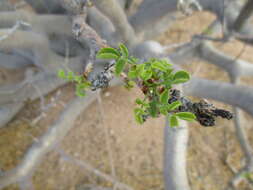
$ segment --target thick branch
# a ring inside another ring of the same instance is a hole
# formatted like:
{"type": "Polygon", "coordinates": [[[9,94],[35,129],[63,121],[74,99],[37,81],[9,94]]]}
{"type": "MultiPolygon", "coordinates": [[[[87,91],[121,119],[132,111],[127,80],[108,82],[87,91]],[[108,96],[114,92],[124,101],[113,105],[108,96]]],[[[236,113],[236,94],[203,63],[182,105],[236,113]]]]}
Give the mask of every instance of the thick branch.
{"type": "Polygon", "coordinates": [[[136,39],[136,37],[134,31],[132,27],[129,23],[127,19],[126,15],[120,5],[116,0],[94,0],[94,2],[97,8],[105,15],[111,20],[114,25],[116,29],[116,31],[122,38],[125,43],[131,46],[132,45],[135,43],[136,39]]]}
{"type": "Polygon", "coordinates": [[[184,91],[186,95],[197,96],[197,97],[208,98],[223,102],[231,105],[239,107],[247,112],[252,115],[253,115],[253,92],[252,94],[253,89],[251,87],[237,86],[231,84],[215,81],[197,78],[192,78],[189,82],[184,85],[184,91]]]}
{"type": "Polygon", "coordinates": [[[14,169],[10,171],[4,173],[0,178],[0,188],[2,188],[13,183],[20,181],[29,176],[31,176],[34,170],[42,160],[46,153],[52,150],[53,147],[62,140],[73,126],[74,122],[81,112],[85,110],[91,103],[95,99],[95,95],[89,92],[86,98],[77,98],[70,103],[67,107],[67,109],[63,112],[59,118],[42,137],[31,146],[25,155],[25,156],[21,163],[14,169]]]}
{"type": "Polygon", "coordinates": [[[249,1],[245,3],[245,4],[241,10],[239,15],[234,23],[234,27],[233,27],[235,31],[240,31],[245,24],[247,22],[249,18],[253,13],[253,1],[251,0],[247,0],[249,1]]]}
{"type": "Polygon", "coordinates": [[[173,128],[169,126],[167,119],[166,122],[166,126],[164,130],[164,169],[165,189],[168,190],[189,190],[188,178],[187,177],[186,166],[188,135],[188,129],[187,124],[183,121],[181,122],[180,127],[173,128]]]}
{"type": "MultiPolygon", "coordinates": [[[[61,59],[59,56],[58,59],[51,59],[51,64],[55,64],[55,69],[51,70],[50,74],[46,72],[41,72],[33,76],[29,79],[25,79],[25,80],[18,84],[5,86],[1,87],[0,94],[0,104],[5,104],[9,103],[22,102],[28,99],[28,98],[32,100],[38,98],[38,94],[34,93],[34,89],[33,85],[40,89],[41,93],[42,94],[46,94],[50,92],[59,86],[64,84],[67,82],[61,79],[60,79],[56,76],[57,70],[61,68],[65,68],[63,64],[65,59],[61,59]]],[[[69,69],[74,72],[79,72],[83,70],[84,64],[80,59],[83,59],[80,57],[78,58],[73,58],[68,66],[69,69]]]]}
{"type": "MultiPolygon", "coordinates": [[[[170,126],[167,117],[166,118],[166,125],[164,131],[164,174],[165,186],[165,190],[189,190],[190,188],[188,182],[186,161],[187,157],[188,139],[189,135],[188,126],[186,122],[184,121],[180,121],[180,123],[179,127],[173,128],[170,126]]],[[[182,84],[178,87],[182,90],[182,84]]]]}
{"type": "MultiPolygon", "coordinates": [[[[55,147],[55,145],[59,144],[73,126],[74,122],[81,112],[82,112],[97,98],[92,91],[88,91],[85,98],[76,98],[66,106],[66,108],[60,116],[49,129],[38,141],[34,142],[30,149],[29,148],[22,161],[16,168],[10,171],[4,172],[3,175],[0,175],[0,188],[2,188],[16,182],[22,181],[27,177],[32,176],[33,172],[43,159],[43,157],[55,147]]],[[[120,81],[116,80],[111,82],[111,86],[119,85],[120,81]]]]}
{"type": "MultiPolygon", "coordinates": [[[[242,111],[238,108],[237,107],[233,107],[233,111],[235,115],[234,119],[234,123],[236,135],[239,142],[241,148],[246,160],[245,162],[245,166],[241,168],[239,172],[235,175],[229,183],[229,186],[233,188],[235,188],[238,183],[245,178],[243,178],[243,173],[248,172],[252,172],[253,168],[253,151],[247,136],[247,134],[244,127],[241,122],[242,115],[242,111]]],[[[238,78],[234,77],[230,77],[232,83],[234,84],[238,84],[240,80],[238,78]]]]}
{"type": "Polygon", "coordinates": [[[15,69],[23,68],[27,66],[31,65],[34,63],[31,60],[26,57],[21,55],[17,55],[16,53],[6,54],[8,53],[1,53],[0,51],[0,68],[15,69]]]}
{"type": "Polygon", "coordinates": [[[198,53],[200,57],[201,58],[207,61],[211,64],[214,64],[222,68],[228,72],[231,76],[232,78],[242,76],[253,76],[253,64],[247,62],[239,59],[236,59],[221,52],[222,51],[217,50],[209,43],[204,43],[204,42],[200,45],[198,53]]]}
{"type": "MultiPolygon", "coordinates": [[[[45,49],[49,49],[49,44],[47,38],[39,34],[34,33],[30,32],[17,30],[15,32],[8,36],[8,38],[2,40],[0,44],[0,49],[3,50],[7,50],[17,48],[23,49],[27,49],[31,50],[39,48],[40,50],[45,49]]],[[[1,29],[0,32],[0,36],[8,35],[9,31],[8,29],[1,29]]]]}
{"type": "Polygon", "coordinates": [[[17,11],[13,12],[0,12],[0,27],[3,28],[9,28],[13,26],[18,21],[23,21],[29,23],[34,31],[43,32],[47,34],[61,34],[70,35],[72,34],[71,27],[72,27],[70,18],[68,16],[62,15],[38,15],[32,14],[28,12],[22,11],[17,11]]]}
{"type": "Polygon", "coordinates": [[[56,13],[61,14],[66,12],[66,11],[61,5],[59,1],[60,0],[34,0],[36,1],[32,0],[25,0],[26,2],[32,6],[37,13],[56,13]]]}
{"type": "Polygon", "coordinates": [[[113,46],[117,46],[116,40],[117,42],[118,40],[114,38],[117,38],[117,36],[113,34],[115,34],[115,29],[113,25],[110,20],[99,11],[96,7],[93,7],[88,9],[88,22],[89,24],[102,38],[107,40],[107,43],[113,46]]]}
{"type": "Polygon", "coordinates": [[[175,14],[177,10],[177,0],[155,0],[157,1],[149,0],[144,0],[140,6],[137,12],[130,18],[130,22],[138,35],[145,31],[147,28],[152,27],[167,15],[168,18],[167,21],[169,23],[173,21],[174,19],[175,14]],[[170,16],[168,16],[169,13],[170,16]]]}

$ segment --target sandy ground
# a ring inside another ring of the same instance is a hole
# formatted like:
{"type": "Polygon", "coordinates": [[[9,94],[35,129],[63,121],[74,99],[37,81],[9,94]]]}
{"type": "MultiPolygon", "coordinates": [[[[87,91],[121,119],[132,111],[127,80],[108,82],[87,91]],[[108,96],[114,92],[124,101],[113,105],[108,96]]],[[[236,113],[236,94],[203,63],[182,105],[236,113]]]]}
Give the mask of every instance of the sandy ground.
{"type": "MultiPolygon", "coordinates": [[[[106,90],[102,95],[102,105],[95,102],[83,113],[78,118],[74,127],[58,147],[78,159],[112,176],[111,163],[113,163],[117,179],[131,186],[137,190],[157,190],[164,189],[162,170],[163,140],[164,119],[149,120],[142,126],[136,124],[133,117],[134,98],[141,96],[137,88],[130,92],[122,87],[115,87],[106,90]],[[109,143],[112,154],[112,160],[108,154],[107,143],[109,143]],[[106,140],[105,129],[109,135],[109,141],[106,140]]],[[[190,135],[188,155],[188,173],[191,186],[195,190],[223,190],[228,181],[233,175],[231,167],[238,169],[242,162],[242,154],[234,134],[233,123],[229,121],[219,121],[216,127],[210,128],[204,128],[195,123],[190,124],[190,135]]],[[[58,116],[63,108],[63,104],[67,104],[74,96],[74,89],[70,84],[47,96],[47,104],[51,98],[56,96],[58,91],[62,92],[57,96],[56,105],[48,110],[45,117],[35,123],[35,118],[41,115],[39,101],[31,102],[4,128],[0,129],[0,168],[4,170],[10,169],[20,162],[26,150],[36,138],[40,136],[58,116]]],[[[98,184],[102,186],[111,186],[111,184],[98,177],[87,170],[65,161],[55,152],[50,152],[35,172],[33,182],[36,190],[74,190],[79,184],[98,184]]],[[[161,37],[158,40],[165,44],[181,42],[188,40],[191,34],[198,33],[210,23],[213,17],[206,13],[201,13],[182,20],[177,23],[161,37]]],[[[196,76],[223,81],[228,81],[227,75],[216,67],[197,60],[184,67],[196,76]]],[[[216,44],[222,50],[232,55],[238,55],[243,47],[241,43],[233,41],[226,45],[216,44]]],[[[253,126],[252,118],[244,113],[242,122],[248,134],[252,134],[253,126]]],[[[241,58],[253,62],[252,53],[253,49],[246,46],[241,58]]],[[[243,77],[242,83],[246,85],[253,85],[252,80],[243,77]]],[[[19,188],[14,184],[4,189],[14,190],[19,188]]],[[[240,190],[249,190],[249,187],[242,184],[240,190]]],[[[230,109],[230,107],[213,101],[217,105],[230,109]]],[[[250,140],[253,144],[253,138],[249,135],[250,140]]]]}

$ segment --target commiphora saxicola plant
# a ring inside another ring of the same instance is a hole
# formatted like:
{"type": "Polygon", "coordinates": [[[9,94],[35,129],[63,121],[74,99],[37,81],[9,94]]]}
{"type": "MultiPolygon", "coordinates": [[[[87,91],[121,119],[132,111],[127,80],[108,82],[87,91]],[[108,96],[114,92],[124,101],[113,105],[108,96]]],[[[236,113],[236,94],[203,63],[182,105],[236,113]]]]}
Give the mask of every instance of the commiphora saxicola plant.
{"type": "Polygon", "coordinates": [[[87,65],[85,71],[80,75],[76,74],[70,71],[59,70],[58,75],[61,78],[69,80],[75,83],[76,87],[76,94],[79,96],[85,96],[85,92],[90,89],[94,91],[108,87],[110,82],[114,76],[123,78],[124,86],[129,90],[136,86],[141,90],[144,96],[135,100],[136,106],[134,113],[136,123],[143,124],[149,117],[156,118],[162,115],[168,118],[171,127],[179,126],[179,120],[193,121],[197,120],[204,126],[213,126],[215,123],[214,117],[220,116],[224,118],[231,119],[233,115],[228,111],[215,108],[212,104],[202,101],[198,103],[193,103],[188,99],[180,95],[180,91],[175,89],[174,86],[178,84],[187,82],[190,78],[189,73],[183,70],[175,71],[174,69],[167,59],[151,58],[144,61],[131,56],[126,46],[121,43],[118,48],[106,47],[101,49],[97,52],[96,57],[98,59],[108,60],[108,62],[101,72],[90,78],[89,75],[92,71],[92,65],[87,65]]]}

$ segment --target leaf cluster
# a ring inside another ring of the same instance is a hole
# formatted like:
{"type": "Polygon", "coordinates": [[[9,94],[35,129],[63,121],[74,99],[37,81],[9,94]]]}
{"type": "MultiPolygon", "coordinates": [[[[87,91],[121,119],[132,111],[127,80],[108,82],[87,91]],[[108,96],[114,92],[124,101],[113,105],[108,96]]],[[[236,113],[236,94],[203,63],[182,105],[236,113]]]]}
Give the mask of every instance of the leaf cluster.
{"type": "MultiPolygon", "coordinates": [[[[129,55],[129,51],[125,45],[121,44],[120,43],[119,48],[114,48],[108,47],[100,49],[96,56],[97,59],[114,60],[114,66],[113,70],[115,75],[124,78],[126,88],[130,89],[137,85],[142,91],[144,95],[143,99],[138,98],[136,101],[137,106],[134,110],[135,120],[140,124],[144,123],[148,117],[158,118],[161,115],[168,117],[171,127],[178,126],[179,124],[179,119],[190,121],[195,120],[195,115],[190,112],[179,112],[178,109],[181,105],[180,101],[169,103],[170,95],[170,91],[174,85],[186,82],[190,79],[190,74],[182,70],[175,72],[171,64],[165,59],[152,58],[143,63],[139,63],[139,60],[129,55]]],[[[86,89],[91,87],[91,83],[82,76],[75,75],[71,72],[66,73],[61,69],[58,74],[60,78],[67,79],[76,83],[77,95],[84,96],[86,89]]]]}
{"type": "Polygon", "coordinates": [[[65,79],[69,81],[74,83],[75,84],[76,94],[77,96],[84,97],[85,95],[85,91],[87,90],[91,87],[91,83],[85,78],[81,75],[75,74],[74,72],[70,71],[66,72],[62,69],[61,69],[59,70],[58,71],[58,77],[62,79],[65,79]]]}

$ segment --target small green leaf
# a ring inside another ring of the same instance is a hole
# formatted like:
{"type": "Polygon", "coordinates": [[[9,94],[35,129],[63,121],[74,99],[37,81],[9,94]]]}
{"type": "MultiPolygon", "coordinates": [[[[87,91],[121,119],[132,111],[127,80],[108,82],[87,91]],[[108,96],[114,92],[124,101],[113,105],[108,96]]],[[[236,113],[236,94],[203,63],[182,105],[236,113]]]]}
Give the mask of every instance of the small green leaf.
{"type": "Polygon", "coordinates": [[[76,75],[75,75],[73,80],[79,84],[81,84],[83,79],[82,76],[76,75]]]}
{"type": "Polygon", "coordinates": [[[132,70],[131,72],[131,69],[128,73],[128,77],[131,79],[137,78],[138,75],[136,70],[132,70]]]}
{"type": "Polygon", "coordinates": [[[189,112],[181,112],[174,114],[180,118],[180,119],[188,121],[193,121],[197,118],[196,117],[193,113],[189,112]]]}
{"type": "Polygon", "coordinates": [[[138,114],[135,114],[135,119],[138,124],[143,124],[144,122],[142,115],[138,114]]]}
{"type": "Polygon", "coordinates": [[[128,57],[129,55],[128,49],[127,48],[124,44],[120,44],[119,46],[121,53],[124,57],[128,57]]]}
{"type": "Polygon", "coordinates": [[[140,75],[143,80],[147,80],[151,78],[152,76],[152,71],[150,70],[144,70],[146,69],[142,70],[141,74],[140,75]]]}
{"type": "Polygon", "coordinates": [[[253,176],[253,173],[247,172],[246,172],[241,175],[241,176],[249,180],[252,180],[253,176]]]}
{"type": "Polygon", "coordinates": [[[80,97],[84,97],[85,95],[85,91],[82,89],[78,87],[80,86],[77,86],[76,89],[76,95],[80,97]]]}
{"type": "Polygon", "coordinates": [[[119,56],[112,53],[100,53],[102,54],[97,54],[96,58],[101,59],[116,59],[114,60],[118,59],[119,56]]]}
{"type": "Polygon", "coordinates": [[[136,64],[139,60],[136,58],[131,56],[128,60],[129,63],[132,64],[136,64]]]}
{"type": "Polygon", "coordinates": [[[136,104],[141,105],[143,104],[143,101],[139,98],[137,98],[135,102],[136,104]]]}
{"type": "Polygon", "coordinates": [[[145,64],[140,64],[136,66],[137,75],[139,75],[140,76],[143,71],[144,73],[145,68],[145,64]]]}
{"type": "Polygon", "coordinates": [[[144,112],[141,108],[135,108],[134,111],[134,113],[141,114],[145,113],[144,112]]]}
{"type": "Polygon", "coordinates": [[[119,51],[117,49],[111,48],[101,48],[97,54],[99,54],[97,55],[107,53],[114,54],[119,57],[120,55],[119,51]]]}
{"type": "Polygon", "coordinates": [[[162,63],[165,67],[169,68],[173,65],[172,64],[171,65],[167,59],[161,59],[160,62],[162,62],[162,63]]]}
{"type": "Polygon", "coordinates": [[[152,63],[151,66],[152,68],[157,69],[161,71],[166,72],[169,70],[170,70],[170,65],[165,63],[162,61],[156,61],[152,63]]]}
{"type": "Polygon", "coordinates": [[[89,87],[90,85],[86,83],[81,83],[77,85],[77,88],[80,89],[85,89],[89,87]]]}
{"type": "Polygon", "coordinates": [[[135,83],[134,81],[129,81],[125,84],[125,88],[129,89],[128,90],[134,87],[135,83]]]}
{"type": "Polygon", "coordinates": [[[168,110],[166,106],[164,105],[163,104],[160,108],[160,113],[166,116],[168,114],[168,110]]]}
{"type": "Polygon", "coordinates": [[[167,67],[159,61],[155,61],[157,62],[152,63],[151,67],[154,69],[157,69],[161,71],[166,72],[167,71],[167,67]]]}
{"type": "Polygon", "coordinates": [[[184,71],[179,71],[175,73],[173,79],[173,83],[176,84],[187,82],[190,78],[190,76],[188,72],[184,71]]]}
{"type": "Polygon", "coordinates": [[[67,75],[67,79],[69,80],[73,80],[75,75],[74,74],[72,71],[69,71],[67,75]]]}
{"type": "Polygon", "coordinates": [[[149,103],[150,107],[150,115],[153,117],[157,117],[158,114],[157,103],[156,101],[153,101],[149,103]]]}
{"type": "Polygon", "coordinates": [[[134,111],[135,119],[137,123],[142,124],[144,123],[143,117],[144,111],[140,108],[135,108],[134,111]]]}
{"type": "Polygon", "coordinates": [[[173,115],[170,115],[169,118],[169,123],[170,127],[174,127],[179,126],[179,122],[177,116],[173,115]]]}
{"type": "Polygon", "coordinates": [[[169,94],[167,89],[165,90],[164,90],[160,96],[160,102],[163,104],[167,104],[168,102],[169,94]]]}
{"type": "Polygon", "coordinates": [[[173,102],[167,106],[168,111],[170,111],[174,110],[183,104],[179,101],[174,101],[176,102],[173,102]]]}
{"type": "Polygon", "coordinates": [[[62,69],[58,70],[58,77],[64,79],[66,78],[65,73],[66,72],[62,69]]]}
{"type": "Polygon", "coordinates": [[[124,69],[126,61],[124,58],[120,58],[116,63],[115,68],[115,73],[118,77],[120,74],[124,69]]]}

